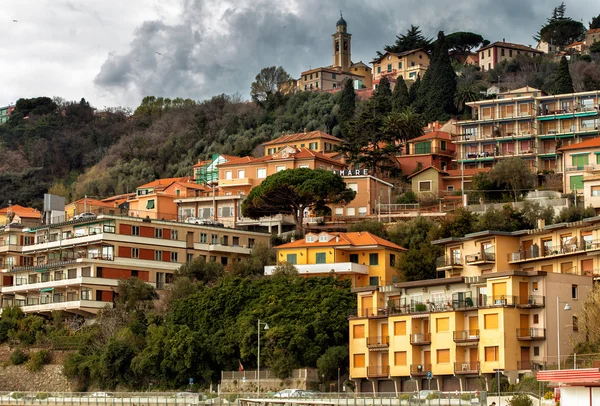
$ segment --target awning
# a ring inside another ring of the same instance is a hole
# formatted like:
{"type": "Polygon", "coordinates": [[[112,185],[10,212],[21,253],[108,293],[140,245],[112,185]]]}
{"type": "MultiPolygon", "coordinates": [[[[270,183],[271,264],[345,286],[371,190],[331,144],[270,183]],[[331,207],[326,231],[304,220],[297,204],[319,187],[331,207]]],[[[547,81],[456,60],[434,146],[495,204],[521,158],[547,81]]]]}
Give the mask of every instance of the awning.
{"type": "Polygon", "coordinates": [[[41,292],[52,292],[53,290],[53,288],[44,288],[39,291],[41,292]]]}
{"type": "Polygon", "coordinates": [[[146,209],[154,209],[155,205],[154,203],[154,199],[150,200],[147,201],[146,209]]]}
{"type": "Polygon", "coordinates": [[[538,381],[552,381],[562,383],[581,383],[583,382],[596,383],[600,381],[600,370],[597,368],[584,368],[586,369],[565,370],[538,371],[536,377],[538,381]]]}
{"type": "Polygon", "coordinates": [[[427,313],[423,313],[425,314],[415,314],[410,317],[413,319],[418,319],[425,318],[429,318],[430,315],[427,313]]]}
{"type": "Polygon", "coordinates": [[[561,134],[563,135],[558,135],[557,138],[560,139],[569,138],[573,138],[576,136],[573,134],[561,134]]]}
{"type": "Polygon", "coordinates": [[[37,269],[36,272],[46,272],[50,270],[46,268],[41,268],[43,269],[37,269]]]}
{"type": "Polygon", "coordinates": [[[569,155],[574,156],[581,156],[588,155],[591,153],[589,152],[582,152],[578,153],[572,153],[569,155]]]}

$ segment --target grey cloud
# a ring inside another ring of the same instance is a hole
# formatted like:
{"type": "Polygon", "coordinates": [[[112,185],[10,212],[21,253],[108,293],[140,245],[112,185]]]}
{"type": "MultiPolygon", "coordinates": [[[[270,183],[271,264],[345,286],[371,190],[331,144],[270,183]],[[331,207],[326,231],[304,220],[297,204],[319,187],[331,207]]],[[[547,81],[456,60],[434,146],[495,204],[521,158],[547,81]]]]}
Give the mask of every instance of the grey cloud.
{"type": "MultiPolygon", "coordinates": [[[[435,37],[440,29],[448,32],[463,30],[478,32],[491,41],[503,40],[532,44],[532,37],[549,14],[553,6],[546,0],[523,1],[519,0],[473,0],[454,3],[450,10],[448,0],[376,0],[368,2],[349,0],[334,4],[316,0],[299,0],[284,2],[265,0],[224,1],[220,0],[184,0],[178,24],[169,24],[158,21],[147,21],[135,30],[128,52],[108,55],[93,83],[101,90],[116,94],[124,102],[134,106],[145,95],[201,99],[222,93],[248,95],[250,83],[263,66],[282,65],[294,78],[307,68],[332,64],[331,38],[341,7],[352,37],[353,60],[369,63],[378,49],[393,42],[397,34],[403,32],[412,24],[419,25],[426,36],[435,37]]],[[[567,13],[577,19],[582,18],[587,21],[600,12],[592,7],[593,0],[580,0],[568,5],[567,13]]]]}

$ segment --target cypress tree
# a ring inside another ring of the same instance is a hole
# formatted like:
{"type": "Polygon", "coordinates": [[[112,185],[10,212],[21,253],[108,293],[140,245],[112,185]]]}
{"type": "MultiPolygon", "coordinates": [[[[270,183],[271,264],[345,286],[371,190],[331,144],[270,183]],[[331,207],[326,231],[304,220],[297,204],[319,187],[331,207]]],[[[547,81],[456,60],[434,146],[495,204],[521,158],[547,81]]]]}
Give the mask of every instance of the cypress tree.
{"type": "Polygon", "coordinates": [[[558,69],[556,82],[554,88],[554,94],[560,94],[573,93],[574,89],[571,75],[570,75],[568,62],[565,56],[563,56],[560,61],[559,67],[558,69]]]}
{"type": "MultiPolygon", "coordinates": [[[[453,68],[448,52],[448,48],[443,31],[439,31],[434,53],[433,60],[426,74],[424,79],[428,79],[426,89],[427,93],[423,95],[425,104],[424,115],[429,122],[436,121],[446,121],[451,115],[456,113],[455,102],[454,104],[457,86],[456,74],[453,68]]],[[[424,87],[425,83],[421,86],[424,87]]]]}
{"type": "Polygon", "coordinates": [[[344,83],[343,89],[340,93],[338,101],[339,108],[338,117],[338,122],[340,123],[340,127],[342,131],[342,135],[346,136],[349,122],[354,118],[356,107],[356,94],[354,89],[352,80],[349,77],[344,83]]]}
{"type": "Polygon", "coordinates": [[[388,79],[384,76],[380,81],[377,89],[373,92],[372,101],[374,110],[377,115],[382,116],[389,114],[392,110],[392,91],[388,79]]]}
{"type": "Polygon", "coordinates": [[[417,75],[417,78],[411,86],[409,90],[410,102],[413,106],[415,102],[420,88],[421,83],[421,79],[420,75],[417,75]]]}
{"type": "Polygon", "coordinates": [[[403,110],[411,104],[411,101],[408,89],[406,83],[401,75],[397,77],[397,82],[392,95],[392,108],[394,112],[399,112],[403,110]]]}

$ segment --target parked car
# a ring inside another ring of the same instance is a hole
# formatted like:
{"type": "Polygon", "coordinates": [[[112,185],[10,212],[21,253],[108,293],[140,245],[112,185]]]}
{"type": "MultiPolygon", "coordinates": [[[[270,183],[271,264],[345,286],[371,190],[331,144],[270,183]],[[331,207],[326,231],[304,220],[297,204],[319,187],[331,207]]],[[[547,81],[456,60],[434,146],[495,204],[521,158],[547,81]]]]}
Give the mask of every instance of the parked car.
{"type": "Polygon", "coordinates": [[[89,395],[89,397],[104,398],[113,397],[113,395],[112,393],[104,392],[94,392],[89,395]]]}
{"type": "Polygon", "coordinates": [[[74,220],[79,220],[94,219],[97,217],[96,214],[95,214],[91,212],[85,212],[74,216],[73,219],[74,220]]]}
{"type": "Polygon", "coordinates": [[[436,390],[421,390],[421,391],[417,393],[414,395],[414,399],[421,401],[421,402],[431,400],[438,399],[440,398],[441,392],[436,390]]]}
{"type": "Polygon", "coordinates": [[[205,219],[198,223],[198,224],[210,226],[219,227],[224,227],[224,224],[220,222],[210,219],[205,219]]]}
{"type": "Polygon", "coordinates": [[[187,217],[189,218],[185,219],[185,223],[194,224],[200,224],[202,220],[195,217],[187,217]]]}
{"type": "Polygon", "coordinates": [[[308,398],[318,398],[320,395],[320,393],[316,391],[310,390],[302,390],[301,393],[301,397],[308,398]]]}
{"type": "Polygon", "coordinates": [[[303,390],[299,389],[285,389],[278,392],[273,395],[276,398],[293,398],[302,397],[303,390]]]}

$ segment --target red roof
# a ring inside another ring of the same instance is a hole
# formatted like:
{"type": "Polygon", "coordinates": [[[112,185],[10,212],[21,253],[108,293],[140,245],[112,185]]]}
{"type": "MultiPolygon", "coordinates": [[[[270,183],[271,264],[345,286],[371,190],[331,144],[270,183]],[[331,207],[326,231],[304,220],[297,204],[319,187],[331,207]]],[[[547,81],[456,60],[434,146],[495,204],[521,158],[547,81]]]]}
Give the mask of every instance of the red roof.
{"type": "Polygon", "coordinates": [[[432,139],[439,139],[450,140],[451,142],[451,136],[449,133],[442,131],[432,131],[420,136],[412,139],[407,142],[412,142],[425,140],[432,139]]]}
{"type": "Polygon", "coordinates": [[[600,382],[600,368],[586,368],[582,369],[556,370],[537,371],[536,378],[539,381],[544,381],[562,383],[596,383],[600,382]]]}
{"type": "MultiPolygon", "coordinates": [[[[24,207],[17,204],[10,206],[10,209],[12,213],[17,215],[22,218],[33,218],[38,219],[42,217],[42,213],[33,208],[28,207],[24,207]]],[[[6,215],[8,213],[9,207],[0,209],[0,214],[6,215]]]]}
{"type": "Polygon", "coordinates": [[[321,138],[333,141],[342,142],[342,140],[338,138],[323,132],[319,130],[314,131],[285,135],[283,135],[275,139],[262,144],[262,145],[285,144],[293,143],[294,142],[304,140],[317,138],[321,138]]]}
{"type": "Polygon", "coordinates": [[[70,205],[74,205],[81,204],[89,206],[113,207],[115,207],[112,203],[104,202],[104,201],[93,198],[87,197],[88,198],[83,198],[70,203],[68,204],[70,205]]]}
{"type": "Polygon", "coordinates": [[[170,185],[171,183],[185,181],[191,178],[187,177],[178,177],[176,178],[168,178],[158,179],[143,185],[139,186],[138,185],[138,189],[143,189],[155,187],[162,187],[164,188],[170,185]]]}
{"type": "Polygon", "coordinates": [[[436,171],[441,174],[444,174],[445,172],[438,168],[432,165],[418,171],[411,174],[406,177],[409,178],[410,178],[415,176],[421,173],[430,169],[434,169],[436,171]]]}
{"type": "Polygon", "coordinates": [[[312,242],[306,242],[306,237],[302,239],[275,247],[278,249],[289,248],[312,247],[348,246],[349,245],[356,247],[377,245],[402,251],[406,251],[406,249],[398,245],[368,232],[350,232],[348,233],[333,233],[327,234],[334,237],[327,242],[322,242],[318,241],[312,242]],[[338,236],[339,240],[335,241],[338,236]]]}
{"type": "Polygon", "coordinates": [[[587,31],[586,34],[587,35],[589,34],[600,33],[600,28],[595,28],[597,29],[592,29],[587,31]]]}
{"type": "Polygon", "coordinates": [[[235,165],[254,162],[257,158],[249,156],[245,156],[247,157],[236,157],[233,159],[227,161],[218,165],[219,166],[235,165]]]}
{"type": "Polygon", "coordinates": [[[536,53],[543,54],[543,52],[530,47],[525,45],[505,42],[501,41],[497,41],[479,49],[478,52],[480,52],[489,48],[496,47],[509,48],[519,50],[536,53]]]}
{"type": "Polygon", "coordinates": [[[558,148],[559,151],[574,150],[592,148],[600,147],[600,137],[595,137],[597,138],[592,138],[578,143],[558,148]]]}
{"type": "MultiPolygon", "coordinates": [[[[489,172],[492,168],[465,168],[464,171],[464,176],[471,176],[475,175],[479,173],[485,173],[489,172]]],[[[453,170],[446,170],[445,173],[446,173],[448,177],[460,177],[463,175],[463,171],[460,169],[455,169],[453,170]]]]}

